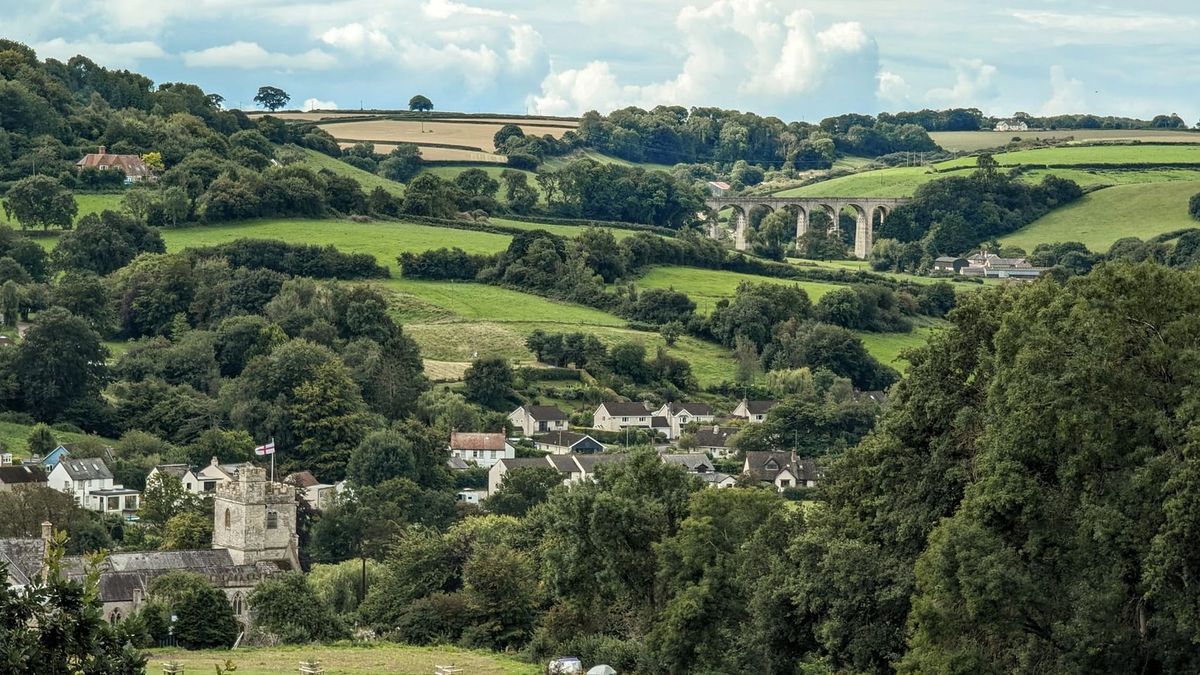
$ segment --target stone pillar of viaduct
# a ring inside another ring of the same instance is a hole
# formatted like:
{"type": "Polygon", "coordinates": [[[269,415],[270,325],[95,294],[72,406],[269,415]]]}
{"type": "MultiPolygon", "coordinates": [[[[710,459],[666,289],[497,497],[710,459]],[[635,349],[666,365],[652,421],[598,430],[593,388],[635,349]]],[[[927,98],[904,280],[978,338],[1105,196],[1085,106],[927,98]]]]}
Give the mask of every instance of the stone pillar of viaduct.
{"type": "MultiPolygon", "coordinates": [[[[850,197],[839,197],[834,198],[765,196],[761,197],[714,197],[706,200],[706,206],[715,214],[725,208],[732,208],[733,239],[736,250],[747,250],[748,212],[756,206],[763,206],[773,211],[792,208],[796,214],[796,238],[807,232],[814,211],[825,211],[832,218],[832,228],[840,231],[840,215],[844,209],[849,208],[854,212],[856,223],[854,235],[854,255],[861,259],[869,255],[873,245],[875,224],[883,222],[893,209],[910,201],[904,198],[850,197]]],[[[714,216],[709,225],[710,236],[717,238],[720,234],[720,228],[714,216]]]]}

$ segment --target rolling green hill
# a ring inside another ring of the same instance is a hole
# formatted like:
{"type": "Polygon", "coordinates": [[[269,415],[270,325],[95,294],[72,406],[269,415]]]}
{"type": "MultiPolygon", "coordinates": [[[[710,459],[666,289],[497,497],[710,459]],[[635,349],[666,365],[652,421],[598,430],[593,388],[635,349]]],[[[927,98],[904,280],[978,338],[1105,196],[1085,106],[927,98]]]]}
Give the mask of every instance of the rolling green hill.
{"type": "Polygon", "coordinates": [[[1093,141],[1122,142],[1134,141],[1151,142],[1171,142],[1200,143],[1200,134],[1192,131],[1159,129],[1139,130],[1081,129],[1077,130],[1033,130],[1021,132],[973,131],[931,132],[930,136],[941,147],[950,151],[972,151],[1005,146],[1015,137],[1026,140],[1037,139],[1059,139],[1072,138],[1078,141],[1093,141]]]}
{"type": "Polygon", "coordinates": [[[305,156],[303,164],[314,171],[325,169],[337,174],[357,180],[363,187],[364,191],[370,192],[376,187],[380,187],[396,196],[403,196],[404,185],[397,182],[355,167],[323,153],[310,149],[303,149],[305,156]]]}
{"type": "Polygon", "coordinates": [[[1132,236],[1144,239],[1163,232],[1200,225],[1187,214],[1188,199],[1200,191],[1200,180],[1191,181],[1122,185],[1107,188],[1087,194],[1077,202],[1058,209],[1020,230],[1001,239],[1002,243],[1014,245],[1030,250],[1038,243],[1080,241],[1096,252],[1104,252],[1117,239],[1132,236]]]}

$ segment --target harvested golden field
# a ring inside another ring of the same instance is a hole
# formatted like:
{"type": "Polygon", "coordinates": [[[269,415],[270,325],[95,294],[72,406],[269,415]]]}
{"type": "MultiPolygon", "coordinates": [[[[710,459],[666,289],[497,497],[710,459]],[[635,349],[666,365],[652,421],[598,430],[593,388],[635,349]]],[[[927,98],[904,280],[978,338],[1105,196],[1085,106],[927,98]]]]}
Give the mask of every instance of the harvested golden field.
{"type": "MultiPolygon", "coordinates": [[[[479,148],[489,152],[495,150],[493,139],[504,123],[457,122],[438,120],[423,121],[413,120],[377,119],[317,125],[332,135],[340,142],[364,141],[385,142],[389,141],[411,143],[419,145],[432,143],[462,146],[466,148],[479,148]]],[[[548,134],[559,138],[569,129],[562,126],[541,126],[534,124],[519,124],[525,133],[540,136],[548,134]]]]}
{"type": "Polygon", "coordinates": [[[341,112],[322,111],[300,112],[279,112],[273,113],[262,111],[248,112],[247,116],[254,118],[270,115],[284,120],[301,121],[317,121],[329,119],[337,119],[355,117],[372,117],[373,115],[367,112],[355,112],[351,111],[341,112]]]}
{"type": "MultiPolygon", "coordinates": [[[[505,156],[487,152],[454,148],[447,148],[423,146],[418,145],[423,160],[430,161],[451,161],[493,163],[503,164],[507,161],[505,156]]],[[[387,154],[397,147],[396,144],[374,143],[375,152],[379,154],[387,154]]],[[[340,142],[339,146],[344,149],[351,147],[353,143],[340,142]]]]}

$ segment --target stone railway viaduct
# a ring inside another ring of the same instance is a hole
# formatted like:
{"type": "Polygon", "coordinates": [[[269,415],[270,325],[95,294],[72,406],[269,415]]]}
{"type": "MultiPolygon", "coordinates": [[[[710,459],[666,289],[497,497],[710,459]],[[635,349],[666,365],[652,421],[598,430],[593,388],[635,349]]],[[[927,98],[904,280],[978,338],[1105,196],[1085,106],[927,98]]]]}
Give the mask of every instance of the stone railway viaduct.
{"type": "Polygon", "coordinates": [[[798,238],[807,231],[811,216],[815,212],[824,211],[832,217],[833,228],[839,229],[839,215],[846,206],[856,213],[856,228],[854,240],[854,251],[857,258],[866,258],[871,250],[873,242],[873,231],[877,223],[882,223],[893,209],[912,200],[905,198],[863,197],[793,197],[763,196],[759,197],[710,197],[704,202],[712,213],[709,225],[710,236],[719,237],[719,227],[714,216],[724,208],[732,208],[733,214],[731,220],[734,225],[734,242],[736,250],[745,250],[747,246],[748,213],[753,207],[762,206],[772,211],[788,208],[796,212],[796,237],[798,238]]]}

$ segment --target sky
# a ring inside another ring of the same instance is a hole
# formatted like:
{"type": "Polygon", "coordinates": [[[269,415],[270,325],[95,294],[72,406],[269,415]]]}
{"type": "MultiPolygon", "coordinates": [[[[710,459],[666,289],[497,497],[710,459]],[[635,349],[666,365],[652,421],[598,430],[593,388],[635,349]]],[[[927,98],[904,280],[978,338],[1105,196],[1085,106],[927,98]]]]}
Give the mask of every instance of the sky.
{"type": "Polygon", "coordinates": [[[379,0],[0,0],[0,36],[32,45],[41,56],[65,60],[78,52],[105,66],[134,69],[159,82],[190,81],[225,97],[227,106],[250,108],[257,87],[272,84],[290,93],[294,109],[403,108],[416,92],[430,97],[438,110],[571,115],[635,105],[719,106],[809,122],[840,112],[872,112],[974,106],[991,115],[1090,113],[1143,117],[1176,112],[1194,126],[1200,119],[1200,1],[1150,0],[1109,5],[1083,0],[1052,0],[985,3],[978,0],[379,0]]]}

